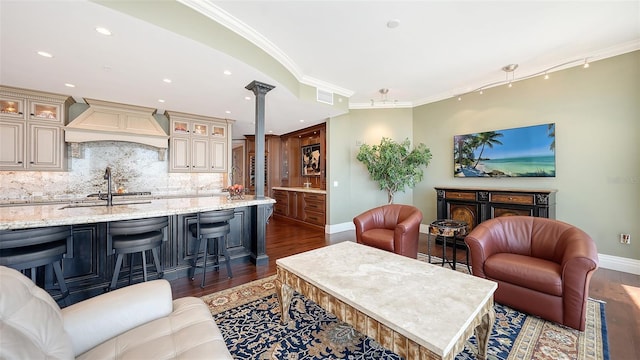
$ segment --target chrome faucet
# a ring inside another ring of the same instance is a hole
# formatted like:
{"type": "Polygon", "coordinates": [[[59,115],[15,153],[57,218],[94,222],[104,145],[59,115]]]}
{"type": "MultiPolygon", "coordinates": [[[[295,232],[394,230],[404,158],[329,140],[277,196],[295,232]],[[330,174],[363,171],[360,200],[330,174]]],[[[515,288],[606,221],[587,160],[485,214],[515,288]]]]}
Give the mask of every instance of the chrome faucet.
{"type": "Polygon", "coordinates": [[[105,173],[104,175],[104,179],[107,180],[107,193],[106,198],[100,197],[102,199],[106,199],[107,203],[107,206],[112,206],[113,194],[112,195],[111,169],[110,167],[106,167],[105,173]]]}

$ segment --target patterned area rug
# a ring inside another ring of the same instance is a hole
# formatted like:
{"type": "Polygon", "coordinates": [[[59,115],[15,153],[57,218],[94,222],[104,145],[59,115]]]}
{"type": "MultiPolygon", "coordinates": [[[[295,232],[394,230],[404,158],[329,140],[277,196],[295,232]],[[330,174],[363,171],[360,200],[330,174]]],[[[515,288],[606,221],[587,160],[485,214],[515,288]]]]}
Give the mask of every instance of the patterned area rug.
{"type": "MultiPolygon", "coordinates": [[[[384,348],[373,340],[356,331],[349,325],[340,321],[313,302],[296,293],[291,304],[291,322],[286,325],[280,325],[280,313],[275,289],[274,276],[202,297],[208,305],[235,359],[286,359],[290,360],[319,359],[401,359],[398,355],[384,348]]],[[[507,359],[530,359],[551,360],[578,359],[582,360],[609,359],[604,308],[604,303],[589,299],[586,331],[581,332],[528,315],[499,304],[495,305],[496,319],[490,341],[488,355],[488,360],[507,359]]],[[[456,360],[475,360],[476,348],[475,336],[467,341],[463,351],[456,356],[456,360]]]]}

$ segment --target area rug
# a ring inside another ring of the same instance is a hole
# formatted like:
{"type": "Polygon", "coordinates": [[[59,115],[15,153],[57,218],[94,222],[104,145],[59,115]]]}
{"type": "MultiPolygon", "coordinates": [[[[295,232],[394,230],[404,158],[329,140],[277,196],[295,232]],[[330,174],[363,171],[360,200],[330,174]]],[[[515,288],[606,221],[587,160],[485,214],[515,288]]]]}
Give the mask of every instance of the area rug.
{"type": "MultiPolygon", "coordinates": [[[[266,278],[203,297],[221,331],[232,355],[237,359],[285,359],[289,360],[316,359],[402,359],[398,355],[384,348],[374,340],[356,331],[348,324],[338,321],[336,317],[321,308],[316,304],[296,292],[291,303],[291,322],[286,325],[280,325],[280,312],[274,284],[275,276],[266,278]]],[[[488,350],[488,360],[509,359],[525,360],[529,359],[552,360],[576,359],[581,360],[609,359],[604,307],[604,303],[589,299],[586,332],[581,332],[528,315],[499,304],[495,304],[496,318],[488,350]]],[[[463,351],[456,356],[456,360],[474,360],[477,352],[475,336],[467,341],[463,351]]]]}

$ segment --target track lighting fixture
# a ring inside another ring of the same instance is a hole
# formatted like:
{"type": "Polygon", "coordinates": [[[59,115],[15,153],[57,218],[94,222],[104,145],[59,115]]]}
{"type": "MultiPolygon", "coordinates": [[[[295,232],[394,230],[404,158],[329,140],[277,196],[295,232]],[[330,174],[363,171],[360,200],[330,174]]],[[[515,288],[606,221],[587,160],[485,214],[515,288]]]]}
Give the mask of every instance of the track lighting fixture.
{"type": "Polygon", "coordinates": [[[562,63],[548,68],[536,73],[518,78],[515,78],[515,71],[519,65],[517,64],[509,64],[502,67],[501,70],[505,72],[505,80],[486,84],[468,92],[456,95],[458,101],[461,101],[463,96],[466,95],[477,92],[482,95],[485,89],[506,84],[510,89],[513,85],[513,82],[538,76],[543,74],[545,80],[550,78],[549,72],[558,68],[574,64],[578,62],[583,62],[582,67],[586,69],[589,68],[589,62],[587,57],[582,59],[578,59],[562,63]]]}

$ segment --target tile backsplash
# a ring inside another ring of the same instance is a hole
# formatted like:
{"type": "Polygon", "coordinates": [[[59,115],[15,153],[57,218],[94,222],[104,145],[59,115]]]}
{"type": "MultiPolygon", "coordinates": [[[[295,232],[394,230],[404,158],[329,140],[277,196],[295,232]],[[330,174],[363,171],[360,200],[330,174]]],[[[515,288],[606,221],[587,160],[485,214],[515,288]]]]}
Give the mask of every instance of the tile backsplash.
{"type": "Polygon", "coordinates": [[[158,160],[158,149],[149,146],[127,142],[102,141],[82,143],[82,158],[70,158],[68,172],[22,171],[0,171],[0,202],[29,201],[74,200],[84,198],[89,194],[107,191],[107,181],[103,179],[107,165],[112,168],[112,191],[116,192],[120,188],[127,192],[137,192],[148,191],[155,196],[198,195],[207,195],[221,192],[225,184],[226,173],[168,173],[169,160],[158,160]]]}

